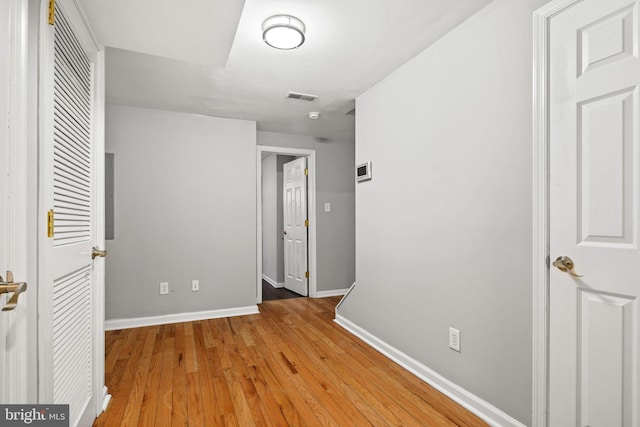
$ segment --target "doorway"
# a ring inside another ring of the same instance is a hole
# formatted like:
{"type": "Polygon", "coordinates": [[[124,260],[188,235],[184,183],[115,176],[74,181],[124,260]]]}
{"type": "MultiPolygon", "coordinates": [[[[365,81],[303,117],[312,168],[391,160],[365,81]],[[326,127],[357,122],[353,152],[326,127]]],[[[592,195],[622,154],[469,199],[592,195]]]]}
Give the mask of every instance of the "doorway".
{"type": "Polygon", "coordinates": [[[284,207],[286,199],[283,190],[286,165],[295,160],[300,159],[304,161],[306,157],[298,157],[262,152],[262,159],[262,245],[262,279],[263,301],[293,298],[307,295],[306,282],[304,292],[301,293],[287,287],[286,283],[289,278],[285,269],[287,250],[287,231],[284,226],[285,220],[285,214],[290,211],[284,207]]]}
{"type": "Polygon", "coordinates": [[[284,286],[284,260],[283,221],[271,212],[265,214],[265,209],[270,208],[264,204],[265,196],[272,201],[273,209],[278,205],[283,207],[282,196],[283,186],[281,181],[277,181],[277,170],[282,171],[284,164],[296,158],[302,158],[306,159],[308,174],[307,204],[309,221],[308,226],[308,295],[312,297],[316,296],[316,278],[314,274],[316,270],[316,222],[315,207],[316,203],[315,184],[315,150],[310,150],[293,148],[257,146],[257,273],[256,288],[257,304],[262,303],[264,295],[264,300],[281,298],[274,298],[274,294],[281,297],[297,296],[297,294],[282,295],[284,286]],[[265,166],[273,169],[274,175],[273,182],[269,182],[263,188],[263,162],[266,158],[265,166]],[[282,246],[282,251],[265,249],[265,244],[278,248],[282,246]],[[269,219],[270,224],[266,239],[264,233],[266,228],[265,219],[269,219]],[[277,253],[282,253],[282,257],[278,257],[277,253]]]}

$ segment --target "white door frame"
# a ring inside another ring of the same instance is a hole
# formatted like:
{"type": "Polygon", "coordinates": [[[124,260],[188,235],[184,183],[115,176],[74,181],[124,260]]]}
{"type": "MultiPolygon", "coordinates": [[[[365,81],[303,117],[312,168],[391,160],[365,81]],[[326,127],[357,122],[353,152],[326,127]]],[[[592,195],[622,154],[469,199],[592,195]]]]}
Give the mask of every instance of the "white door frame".
{"type": "MultiPolygon", "coordinates": [[[[32,134],[29,130],[31,118],[29,108],[29,49],[33,44],[29,37],[29,4],[27,0],[11,0],[9,3],[10,15],[7,20],[11,28],[8,34],[10,38],[7,73],[9,81],[0,82],[8,88],[7,117],[1,118],[3,126],[10,120],[7,142],[1,142],[7,146],[7,157],[3,160],[6,174],[0,181],[0,185],[4,185],[11,202],[9,206],[2,206],[6,210],[7,228],[8,232],[2,244],[7,244],[6,266],[14,272],[16,281],[27,281],[29,288],[19,299],[19,305],[13,312],[1,313],[2,337],[13,343],[11,350],[2,355],[2,395],[5,399],[4,403],[23,403],[34,402],[37,398],[37,343],[36,335],[37,315],[37,276],[30,261],[29,225],[33,226],[35,212],[29,211],[31,196],[28,191],[30,187],[30,177],[34,176],[35,169],[29,162],[30,157],[29,152],[32,134]]],[[[0,275],[4,276],[4,270],[0,275]]]]}
{"type": "Polygon", "coordinates": [[[257,195],[256,201],[257,205],[257,254],[256,265],[257,269],[256,288],[256,301],[258,304],[262,303],[262,153],[296,156],[298,157],[302,156],[307,157],[307,168],[309,169],[308,182],[308,214],[309,220],[308,261],[310,275],[309,282],[309,297],[317,297],[316,229],[316,155],[315,150],[257,145],[256,165],[257,171],[256,177],[257,195]]]}
{"type": "Polygon", "coordinates": [[[533,298],[533,378],[532,427],[543,427],[547,425],[548,396],[549,326],[548,310],[549,304],[549,212],[549,107],[548,103],[549,69],[549,24],[552,17],[573,6],[583,0],[554,0],[534,12],[533,17],[533,139],[533,276],[532,280],[533,298]]]}

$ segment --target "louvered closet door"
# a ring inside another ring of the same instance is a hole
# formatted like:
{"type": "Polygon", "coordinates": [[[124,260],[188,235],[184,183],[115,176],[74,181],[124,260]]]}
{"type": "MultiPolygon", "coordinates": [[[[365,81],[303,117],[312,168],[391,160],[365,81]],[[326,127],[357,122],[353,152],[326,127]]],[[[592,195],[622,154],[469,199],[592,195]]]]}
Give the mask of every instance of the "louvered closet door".
{"type": "MultiPolygon", "coordinates": [[[[52,326],[45,334],[50,333],[49,360],[50,366],[45,366],[45,371],[52,370],[53,376],[46,386],[48,390],[40,397],[51,402],[70,405],[70,425],[90,425],[96,415],[95,392],[93,383],[94,297],[93,293],[94,267],[91,252],[93,244],[94,157],[93,153],[94,77],[94,61],[84,48],[65,9],[72,2],[56,1],[55,25],[50,30],[50,60],[53,64],[48,89],[53,102],[44,108],[52,108],[54,113],[44,112],[49,118],[43,153],[44,205],[53,211],[53,235],[45,239],[43,284],[46,288],[43,300],[51,306],[44,307],[52,326]]],[[[42,322],[40,328],[48,328],[47,322],[42,322]]]]}

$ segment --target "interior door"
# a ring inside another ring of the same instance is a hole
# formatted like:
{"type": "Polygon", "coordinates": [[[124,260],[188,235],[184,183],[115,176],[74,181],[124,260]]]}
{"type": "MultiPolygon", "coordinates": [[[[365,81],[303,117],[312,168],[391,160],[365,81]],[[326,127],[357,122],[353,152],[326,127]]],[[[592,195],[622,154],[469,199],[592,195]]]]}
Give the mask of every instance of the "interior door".
{"type": "Polygon", "coordinates": [[[308,239],[307,190],[306,157],[305,156],[284,164],[283,175],[284,195],[283,199],[284,207],[284,230],[285,288],[304,296],[308,296],[307,257],[308,247],[307,243],[308,239]]]}
{"type": "Polygon", "coordinates": [[[639,26],[637,0],[584,0],[552,18],[550,25],[550,238],[549,397],[549,420],[551,426],[640,426],[640,332],[638,299],[640,295],[640,151],[639,104],[640,62],[638,58],[639,26]]]}
{"type": "Polygon", "coordinates": [[[98,204],[96,186],[96,162],[101,156],[95,152],[96,132],[95,72],[97,52],[73,0],[57,0],[55,4],[55,22],[44,30],[42,72],[43,80],[41,97],[43,124],[41,144],[41,203],[42,221],[53,227],[43,227],[40,242],[40,298],[41,362],[40,401],[70,405],[70,425],[91,425],[96,416],[98,393],[94,374],[102,354],[96,354],[96,341],[104,339],[97,326],[96,309],[96,262],[92,258],[92,250],[97,235],[105,231],[97,229],[96,216],[98,204]]]}

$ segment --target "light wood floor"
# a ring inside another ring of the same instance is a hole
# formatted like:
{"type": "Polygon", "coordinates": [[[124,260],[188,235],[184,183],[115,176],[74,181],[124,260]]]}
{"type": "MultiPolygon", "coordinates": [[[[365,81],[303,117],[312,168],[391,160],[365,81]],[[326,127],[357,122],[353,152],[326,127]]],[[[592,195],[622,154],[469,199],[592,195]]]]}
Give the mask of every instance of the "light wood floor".
{"type": "Polygon", "coordinates": [[[108,409],[95,421],[94,426],[313,426],[318,425],[347,426],[482,426],[486,424],[341,328],[333,322],[335,306],[340,297],[320,299],[301,298],[266,302],[259,306],[262,314],[106,332],[106,383],[113,397],[108,409]]]}

